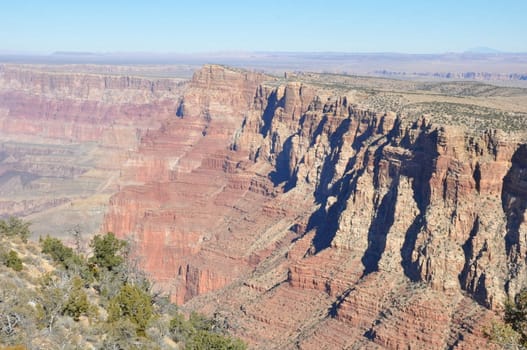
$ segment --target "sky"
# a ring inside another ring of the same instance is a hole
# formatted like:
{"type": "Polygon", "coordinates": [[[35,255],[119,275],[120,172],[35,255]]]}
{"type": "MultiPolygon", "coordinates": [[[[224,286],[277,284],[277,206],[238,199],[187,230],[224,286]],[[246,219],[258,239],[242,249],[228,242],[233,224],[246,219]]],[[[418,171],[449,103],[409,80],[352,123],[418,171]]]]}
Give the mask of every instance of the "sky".
{"type": "Polygon", "coordinates": [[[527,0],[419,0],[415,1],[335,0],[261,0],[255,1],[201,0],[137,0],[0,0],[0,52],[52,53],[58,51],[72,51],[105,53],[126,52],[185,53],[272,51],[303,52],[382,52],[427,53],[462,52],[475,47],[487,47],[508,52],[527,52],[527,0]]]}

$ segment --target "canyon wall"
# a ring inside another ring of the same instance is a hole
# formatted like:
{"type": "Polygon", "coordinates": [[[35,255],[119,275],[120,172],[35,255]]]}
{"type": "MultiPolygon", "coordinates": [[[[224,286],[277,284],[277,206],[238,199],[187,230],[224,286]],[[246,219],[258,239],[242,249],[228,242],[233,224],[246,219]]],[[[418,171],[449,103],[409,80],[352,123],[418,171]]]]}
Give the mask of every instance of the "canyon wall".
{"type": "Polygon", "coordinates": [[[97,141],[112,147],[134,144],[135,130],[148,127],[157,129],[160,122],[175,114],[175,101],[183,84],[169,79],[154,80],[138,77],[56,72],[49,71],[50,67],[17,66],[5,65],[0,68],[0,126],[3,134],[12,135],[29,135],[75,142],[97,141]],[[127,129],[133,129],[134,133],[130,135],[127,129]]]}
{"type": "Polygon", "coordinates": [[[264,175],[259,175],[245,155],[229,150],[236,129],[242,122],[245,112],[250,108],[256,88],[265,77],[261,74],[233,71],[217,66],[209,66],[196,73],[178,104],[178,117],[165,122],[159,130],[147,133],[142,139],[137,158],[142,159],[134,170],[131,166],[123,176],[140,176],[145,185],[127,187],[111,199],[104,230],[116,232],[121,238],[130,234],[137,243],[140,255],[144,260],[144,266],[164,289],[171,291],[173,299],[181,303],[197,295],[222,287],[243,272],[247,272],[251,263],[248,254],[247,240],[243,238],[244,230],[237,229],[238,221],[244,223],[243,212],[258,212],[262,209],[264,200],[273,191],[273,186],[264,175]],[[217,242],[210,250],[205,247],[207,242],[217,242]]]}
{"type": "Polygon", "coordinates": [[[126,180],[120,178],[120,173],[137,149],[141,135],[151,129],[157,130],[163,121],[176,116],[177,100],[184,85],[175,79],[154,79],[138,77],[65,72],[63,67],[12,65],[1,65],[0,73],[0,216],[15,215],[25,217],[31,221],[36,235],[51,234],[60,235],[73,228],[80,229],[86,236],[99,230],[109,198],[126,180]]]}
{"type": "Polygon", "coordinates": [[[437,124],[431,115],[413,119],[392,112],[371,110],[363,106],[371,92],[330,84],[302,82],[301,75],[281,78],[210,64],[195,72],[191,81],[183,83],[176,79],[66,72],[54,67],[0,65],[0,213],[27,216],[41,232],[62,235],[65,226],[81,222],[83,232],[112,231],[131,242],[142,267],[154,278],[156,287],[166,292],[186,311],[198,310],[222,320],[233,333],[248,341],[252,347],[266,349],[365,348],[490,348],[482,330],[499,317],[505,300],[525,287],[526,269],[527,147],[524,140],[497,130],[477,133],[463,127],[437,124]]]}
{"type": "Polygon", "coordinates": [[[482,332],[503,306],[505,299],[525,287],[525,225],[527,153],[524,144],[499,131],[473,133],[458,126],[436,125],[427,116],[413,121],[390,112],[377,112],[357,107],[357,96],[340,96],[324,88],[216,66],[207,66],[197,72],[179,102],[178,119],[170,121],[141,140],[140,155],[156,160],[141,172],[146,185],[126,187],[111,200],[104,228],[133,239],[145,268],[172,298],[189,310],[199,310],[224,317],[232,330],[258,348],[330,348],[363,347],[469,348],[488,346],[482,332]]]}

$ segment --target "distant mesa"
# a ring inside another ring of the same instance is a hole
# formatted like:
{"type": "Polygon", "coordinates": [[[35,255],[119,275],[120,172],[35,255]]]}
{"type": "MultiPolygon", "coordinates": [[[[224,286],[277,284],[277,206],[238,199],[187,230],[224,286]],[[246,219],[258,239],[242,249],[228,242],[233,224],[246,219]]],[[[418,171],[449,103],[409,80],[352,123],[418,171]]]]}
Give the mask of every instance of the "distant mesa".
{"type": "Polygon", "coordinates": [[[486,54],[501,54],[505,52],[493,48],[482,46],[477,46],[479,47],[474,47],[469,49],[465,51],[465,53],[469,53],[486,54]]]}
{"type": "Polygon", "coordinates": [[[91,52],[87,52],[67,51],[57,51],[50,54],[53,56],[100,56],[101,54],[91,52]]]}

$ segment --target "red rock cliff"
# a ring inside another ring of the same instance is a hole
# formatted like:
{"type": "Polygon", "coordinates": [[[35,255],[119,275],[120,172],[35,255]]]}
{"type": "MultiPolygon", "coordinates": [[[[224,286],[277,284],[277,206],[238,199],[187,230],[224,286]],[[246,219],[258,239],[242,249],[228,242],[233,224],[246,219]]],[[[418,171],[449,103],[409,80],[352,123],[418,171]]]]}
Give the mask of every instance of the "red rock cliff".
{"type": "Polygon", "coordinates": [[[252,166],[245,155],[229,149],[236,130],[241,124],[245,113],[251,107],[256,88],[265,77],[259,74],[235,71],[218,66],[208,66],[196,73],[178,104],[178,117],[167,120],[159,130],[149,132],[142,138],[139,153],[126,176],[142,181],[145,185],[124,188],[120,193],[112,198],[107,216],[105,229],[116,233],[121,236],[131,235],[135,238],[146,269],[154,276],[159,283],[172,292],[173,299],[181,303],[197,295],[222,287],[244,272],[248,272],[251,263],[243,233],[237,229],[238,221],[244,222],[241,212],[261,210],[266,198],[272,191],[272,184],[252,166]],[[230,222],[229,217],[235,218],[237,222],[230,222]]]}
{"type": "Polygon", "coordinates": [[[377,113],[356,107],[343,96],[328,96],[328,92],[296,82],[280,85],[261,75],[208,65],[196,74],[178,105],[178,119],[172,119],[143,137],[136,164],[125,177],[138,177],[147,184],[125,188],[112,198],[104,228],[135,239],[146,270],[184,307],[225,315],[236,333],[260,348],[335,348],[358,347],[472,348],[487,346],[481,331],[507,297],[525,287],[525,215],[527,187],[524,180],[527,165],[526,146],[492,130],[478,135],[456,127],[436,125],[424,118],[412,122],[392,113],[377,113]]]}

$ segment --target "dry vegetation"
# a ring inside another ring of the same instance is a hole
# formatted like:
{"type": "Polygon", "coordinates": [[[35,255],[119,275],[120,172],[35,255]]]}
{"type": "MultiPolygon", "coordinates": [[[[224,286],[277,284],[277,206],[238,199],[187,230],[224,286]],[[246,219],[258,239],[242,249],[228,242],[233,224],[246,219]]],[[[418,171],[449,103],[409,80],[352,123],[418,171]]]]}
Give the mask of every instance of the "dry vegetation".
{"type": "Polygon", "coordinates": [[[38,243],[26,240],[30,233],[27,224],[17,219],[0,220],[0,340],[0,349],[153,349],[244,349],[245,345],[237,339],[229,337],[227,333],[228,324],[221,318],[208,319],[194,313],[186,318],[167,297],[155,292],[151,283],[137,267],[137,262],[132,260],[130,244],[110,234],[93,236],[88,251],[76,235],[76,249],[65,246],[60,240],[47,236],[38,243]]]}

